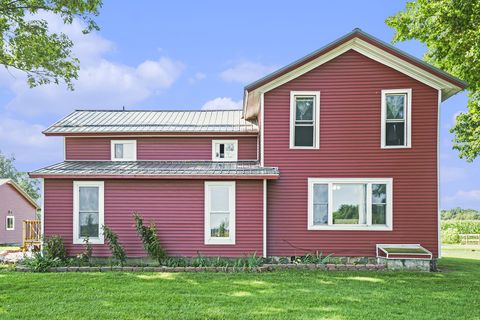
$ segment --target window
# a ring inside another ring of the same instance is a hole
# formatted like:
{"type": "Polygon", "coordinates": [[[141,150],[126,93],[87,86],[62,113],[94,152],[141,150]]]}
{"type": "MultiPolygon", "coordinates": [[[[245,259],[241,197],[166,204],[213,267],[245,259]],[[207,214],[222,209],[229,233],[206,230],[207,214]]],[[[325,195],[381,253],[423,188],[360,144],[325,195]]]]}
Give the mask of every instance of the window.
{"type": "MultiPolygon", "coordinates": [[[[15,217],[11,215],[7,215],[9,216],[6,216],[6,230],[9,231],[15,230],[15,217]]],[[[10,212],[9,212],[10,214],[12,213],[10,212]]]]}
{"type": "Polygon", "coordinates": [[[82,244],[84,239],[88,236],[91,243],[96,244],[103,244],[104,242],[103,235],[101,227],[104,223],[104,182],[100,181],[74,181],[74,233],[73,238],[75,244],[82,244]]]}
{"type": "Polygon", "coordinates": [[[334,178],[330,179],[316,178],[309,178],[308,183],[308,230],[392,230],[392,179],[388,178],[376,178],[372,179],[354,178],[350,179],[346,178],[334,178]]]}
{"type": "Polygon", "coordinates": [[[381,107],[382,117],[381,140],[381,148],[400,148],[411,147],[411,103],[412,89],[396,89],[394,90],[382,90],[382,100],[381,107]]]}
{"type": "Polygon", "coordinates": [[[238,140],[212,140],[212,160],[217,161],[237,161],[238,145],[238,140]]]}
{"type": "Polygon", "coordinates": [[[235,182],[205,182],[205,244],[235,244],[235,182]]]}
{"type": "Polygon", "coordinates": [[[290,110],[290,148],[301,149],[319,149],[319,122],[320,92],[300,91],[291,91],[290,102],[291,103],[290,110]]]}
{"type": "Polygon", "coordinates": [[[111,161],[136,161],[136,140],[111,140],[111,161]]]}

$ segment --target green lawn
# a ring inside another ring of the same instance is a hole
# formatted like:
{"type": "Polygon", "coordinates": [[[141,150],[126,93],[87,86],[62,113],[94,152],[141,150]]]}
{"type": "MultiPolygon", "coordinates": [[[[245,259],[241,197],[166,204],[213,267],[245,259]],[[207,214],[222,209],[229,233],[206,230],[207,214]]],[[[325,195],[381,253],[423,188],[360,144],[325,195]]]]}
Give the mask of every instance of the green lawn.
{"type": "Polygon", "coordinates": [[[434,319],[480,319],[480,260],[452,258],[443,258],[439,265],[443,272],[436,273],[366,272],[316,272],[295,270],[260,274],[172,273],[58,273],[44,274],[0,272],[0,319],[103,319],[107,318],[128,319],[434,319]]]}
{"type": "Polygon", "coordinates": [[[443,245],[442,248],[442,255],[446,256],[447,257],[464,258],[469,259],[475,259],[480,260],[480,245],[443,245]]]}

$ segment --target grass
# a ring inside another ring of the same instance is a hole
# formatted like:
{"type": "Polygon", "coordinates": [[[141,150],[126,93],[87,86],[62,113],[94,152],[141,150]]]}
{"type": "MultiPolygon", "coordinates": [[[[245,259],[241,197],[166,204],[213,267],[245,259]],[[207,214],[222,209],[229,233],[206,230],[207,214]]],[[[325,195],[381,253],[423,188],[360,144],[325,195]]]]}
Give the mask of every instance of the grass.
{"type": "Polygon", "coordinates": [[[480,260],[453,258],[442,258],[439,265],[443,272],[435,273],[391,272],[330,272],[294,270],[261,274],[249,273],[230,274],[212,273],[51,273],[44,274],[0,272],[0,319],[101,319],[109,318],[128,319],[386,319],[480,319],[480,295],[480,260]]]}
{"type": "Polygon", "coordinates": [[[464,258],[469,259],[476,259],[480,260],[480,245],[443,245],[442,248],[442,255],[446,256],[447,257],[464,258]]]}

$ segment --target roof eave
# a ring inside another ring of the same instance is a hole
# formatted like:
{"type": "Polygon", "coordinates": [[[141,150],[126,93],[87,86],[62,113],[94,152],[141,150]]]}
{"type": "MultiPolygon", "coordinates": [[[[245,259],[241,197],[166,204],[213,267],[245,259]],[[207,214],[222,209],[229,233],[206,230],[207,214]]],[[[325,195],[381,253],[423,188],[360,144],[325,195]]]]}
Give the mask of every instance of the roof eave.
{"type": "Polygon", "coordinates": [[[57,174],[37,173],[33,172],[28,175],[33,178],[69,179],[156,179],[169,180],[173,179],[200,180],[208,180],[212,179],[225,180],[261,180],[265,179],[270,180],[275,180],[279,178],[279,174],[245,174],[241,175],[235,174],[190,174],[186,175],[170,174],[141,175],[131,174],[133,175],[119,174],[110,174],[112,175],[105,174],[101,175],[95,174],[57,174]]]}

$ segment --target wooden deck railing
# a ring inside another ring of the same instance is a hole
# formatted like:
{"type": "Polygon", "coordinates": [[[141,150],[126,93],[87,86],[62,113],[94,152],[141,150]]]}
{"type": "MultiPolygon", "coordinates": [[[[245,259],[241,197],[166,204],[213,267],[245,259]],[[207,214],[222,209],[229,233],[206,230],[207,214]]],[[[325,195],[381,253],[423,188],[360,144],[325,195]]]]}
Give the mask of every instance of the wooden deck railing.
{"type": "Polygon", "coordinates": [[[39,247],[41,244],[41,221],[39,220],[24,220],[23,223],[23,241],[22,248],[25,252],[29,247],[39,247]]]}

